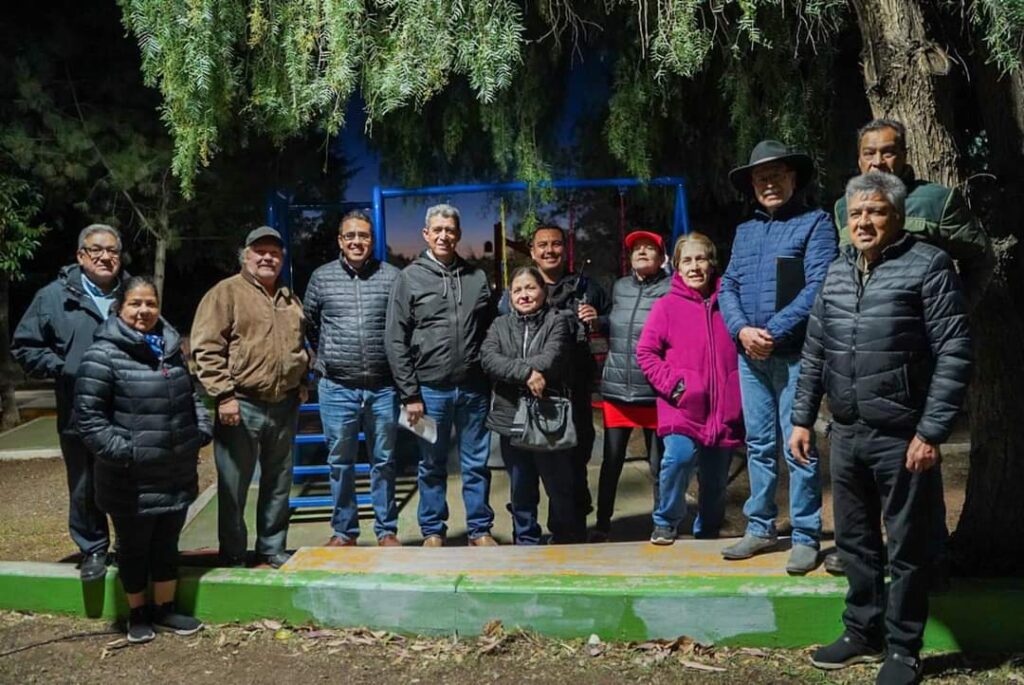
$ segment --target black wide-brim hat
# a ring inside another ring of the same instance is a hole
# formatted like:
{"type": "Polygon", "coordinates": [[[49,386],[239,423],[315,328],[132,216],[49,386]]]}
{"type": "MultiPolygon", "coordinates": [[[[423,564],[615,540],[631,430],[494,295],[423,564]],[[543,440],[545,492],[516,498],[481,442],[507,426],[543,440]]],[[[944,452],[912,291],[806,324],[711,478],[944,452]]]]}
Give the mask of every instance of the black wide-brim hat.
{"type": "Polygon", "coordinates": [[[796,191],[802,189],[815,177],[815,169],[813,161],[810,156],[805,153],[791,149],[781,142],[774,140],[768,139],[760,142],[753,148],[747,165],[734,168],[729,174],[729,180],[738,191],[745,194],[753,194],[751,171],[757,166],[772,162],[783,162],[795,169],[797,173],[796,191]]]}

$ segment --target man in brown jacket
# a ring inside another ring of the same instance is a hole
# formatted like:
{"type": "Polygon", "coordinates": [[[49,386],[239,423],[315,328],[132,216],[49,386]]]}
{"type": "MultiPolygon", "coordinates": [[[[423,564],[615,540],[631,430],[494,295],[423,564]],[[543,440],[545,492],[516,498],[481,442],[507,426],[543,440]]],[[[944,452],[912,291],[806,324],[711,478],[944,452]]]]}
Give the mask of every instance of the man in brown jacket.
{"type": "Polygon", "coordinates": [[[299,404],[307,398],[305,379],[310,358],[304,346],[304,318],[301,300],[279,280],[284,258],[284,245],[279,233],[268,226],[252,230],[246,238],[240,273],[217,283],[203,298],[196,312],[191,338],[199,380],[217,403],[217,420],[214,430],[214,449],[218,478],[218,537],[222,563],[235,566],[244,564],[248,536],[243,514],[257,459],[261,470],[256,520],[257,528],[256,552],[260,562],[278,568],[287,561],[286,544],[292,471],[291,448],[296,429],[299,404]]]}

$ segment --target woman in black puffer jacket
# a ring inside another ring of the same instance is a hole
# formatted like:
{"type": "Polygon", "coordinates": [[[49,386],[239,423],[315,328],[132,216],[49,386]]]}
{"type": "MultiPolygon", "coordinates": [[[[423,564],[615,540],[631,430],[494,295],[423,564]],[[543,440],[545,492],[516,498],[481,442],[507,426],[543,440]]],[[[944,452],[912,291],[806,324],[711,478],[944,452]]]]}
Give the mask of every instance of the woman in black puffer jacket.
{"type": "Polygon", "coordinates": [[[548,527],[555,543],[582,542],[585,534],[585,522],[574,502],[571,451],[534,452],[517,448],[511,444],[512,425],[520,398],[528,394],[538,396],[555,394],[569,379],[564,377],[573,344],[567,321],[546,306],[546,288],[540,272],[534,267],[521,267],[512,273],[509,289],[512,312],[494,320],[481,347],[481,366],[494,382],[492,406],[487,419],[488,427],[500,435],[502,457],[509,472],[515,544],[534,545],[540,542],[541,530],[538,520],[539,480],[543,483],[549,499],[548,527]]]}
{"type": "Polygon", "coordinates": [[[189,635],[203,627],[196,619],[177,613],[174,604],[177,576],[178,541],[188,506],[197,496],[197,463],[199,448],[210,441],[212,432],[208,416],[196,395],[181,352],[179,333],[161,318],[155,285],[149,277],[132,277],[123,286],[120,299],[83,358],[75,385],[75,419],[80,436],[96,458],[94,477],[96,504],[113,519],[119,545],[119,573],[129,602],[128,642],[144,642],[154,638],[154,628],[189,635]],[[154,608],[147,605],[145,593],[149,580],[153,581],[154,608]]]}

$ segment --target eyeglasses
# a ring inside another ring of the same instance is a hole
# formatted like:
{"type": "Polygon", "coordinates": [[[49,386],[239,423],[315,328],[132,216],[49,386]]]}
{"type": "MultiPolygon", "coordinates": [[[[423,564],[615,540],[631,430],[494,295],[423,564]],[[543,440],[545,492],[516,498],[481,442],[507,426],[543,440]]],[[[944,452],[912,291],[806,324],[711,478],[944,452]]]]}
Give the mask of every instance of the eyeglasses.
{"type": "Polygon", "coordinates": [[[81,248],[85,252],[93,259],[100,259],[105,253],[112,257],[118,257],[121,253],[121,249],[117,247],[90,246],[81,248]]]}
{"type": "Polygon", "coordinates": [[[352,242],[357,242],[355,241],[366,243],[371,242],[372,236],[367,233],[362,233],[348,232],[341,234],[341,238],[345,241],[352,242]]]}

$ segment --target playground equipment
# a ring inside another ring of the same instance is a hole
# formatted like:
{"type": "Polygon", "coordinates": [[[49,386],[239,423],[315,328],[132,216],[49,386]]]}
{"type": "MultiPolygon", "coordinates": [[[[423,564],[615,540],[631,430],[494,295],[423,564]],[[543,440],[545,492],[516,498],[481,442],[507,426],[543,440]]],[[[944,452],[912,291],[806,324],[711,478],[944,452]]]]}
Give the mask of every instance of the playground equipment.
{"type": "MultiPolygon", "coordinates": [[[[456,195],[478,193],[514,193],[530,191],[530,185],[522,180],[504,183],[474,184],[404,188],[374,186],[371,203],[353,202],[322,204],[294,204],[292,196],[282,191],[275,191],[268,196],[266,208],[266,223],[279,231],[288,247],[292,247],[292,234],[289,217],[293,211],[346,211],[356,208],[370,208],[373,216],[374,254],[377,259],[384,260],[387,255],[387,239],[385,202],[390,199],[433,196],[448,197],[456,195]]],[[[681,177],[659,177],[646,180],[632,178],[586,179],[561,179],[539,182],[535,188],[563,190],[613,188],[619,192],[619,245],[626,234],[625,197],[627,189],[642,186],[674,188],[675,195],[672,222],[672,244],[681,235],[690,233],[685,179],[681,177]]],[[[496,246],[501,272],[496,280],[503,283],[507,273],[507,251],[508,237],[505,227],[505,212],[502,204],[500,220],[500,237],[496,246]]],[[[330,469],[326,464],[309,464],[295,463],[293,475],[296,484],[314,476],[328,476],[330,469]]],[[[289,499],[292,509],[333,507],[331,496],[303,495],[289,499]]],[[[321,433],[297,433],[294,444],[293,459],[297,458],[303,446],[321,446],[325,444],[325,436],[321,433]]],[[[575,210],[570,206],[568,258],[571,265],[574,254],[575,210]]],[[[290,285],[293,281],[292,250],[288,249],[282,276],[290,285]]],[[[300,414],[306,415],[320,412],[318,403],[308,403],[300,406],[300,414]]],[[[369,476],[369,464],[360,463],[356,465],[356,476],[369,476]]],[[[369,495],[357,495],[359,507],[370,504],[369,495]]],[[[619,270],[625,273],[625,262],[621,261],[619,270]]]]}

